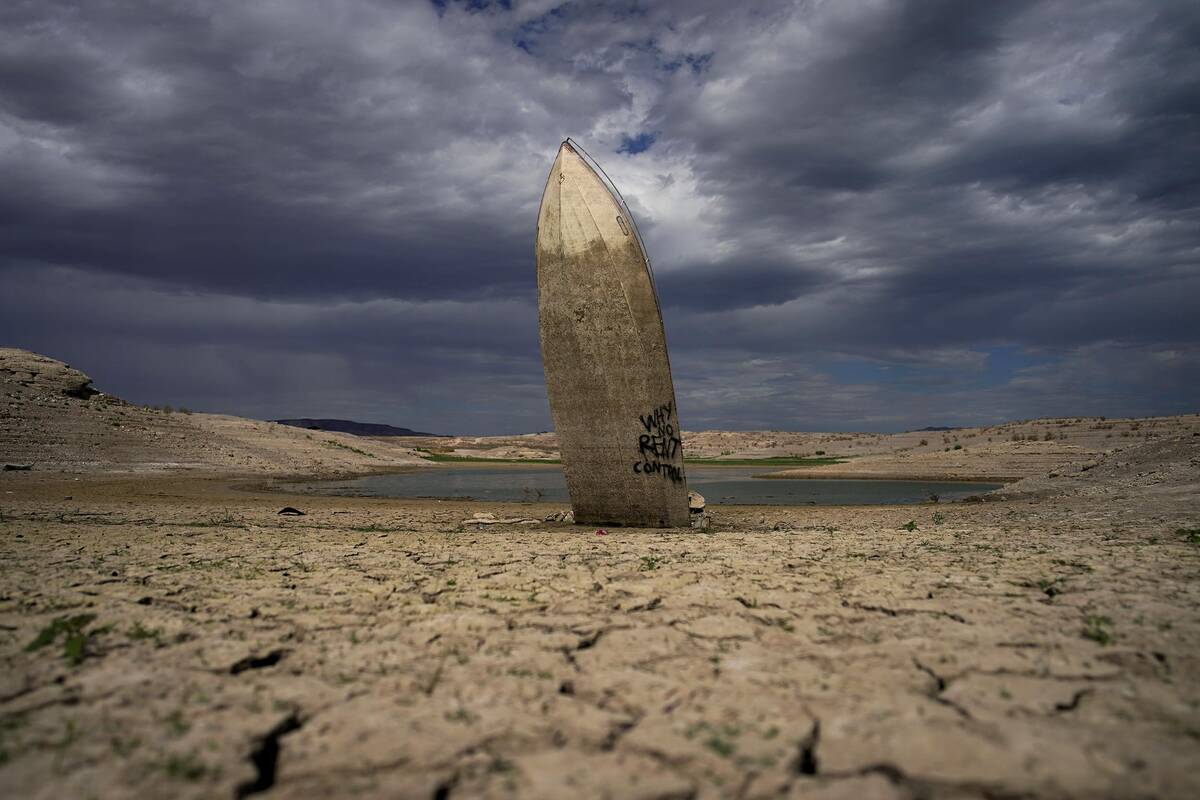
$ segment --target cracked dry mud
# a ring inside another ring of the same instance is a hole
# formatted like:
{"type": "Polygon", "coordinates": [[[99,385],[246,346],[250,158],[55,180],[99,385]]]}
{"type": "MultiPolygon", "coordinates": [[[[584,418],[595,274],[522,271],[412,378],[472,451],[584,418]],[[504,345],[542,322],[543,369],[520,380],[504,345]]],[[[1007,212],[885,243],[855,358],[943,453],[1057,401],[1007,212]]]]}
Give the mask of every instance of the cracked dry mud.
{"type": "Polygon", "coordinates": [[[625,798],[1200,797],[1199,543],[1194,440],[1180,440],[1111,468],[1103,466],[993,502],[911,507],[715,508],[712,532],[593,529],[566,525],[472,527],[461,523],[475,512],[543,517],[560,506],[312,497],[239,490],[216,478],[4,475],[0,529],[0,787],[12,797],[602,797],[625,798]],[[53,620],[63,621],[53,642],[28,649],[53,620]],[[306,510],[306,517],[278,516],[285,504],[306,510]]]}

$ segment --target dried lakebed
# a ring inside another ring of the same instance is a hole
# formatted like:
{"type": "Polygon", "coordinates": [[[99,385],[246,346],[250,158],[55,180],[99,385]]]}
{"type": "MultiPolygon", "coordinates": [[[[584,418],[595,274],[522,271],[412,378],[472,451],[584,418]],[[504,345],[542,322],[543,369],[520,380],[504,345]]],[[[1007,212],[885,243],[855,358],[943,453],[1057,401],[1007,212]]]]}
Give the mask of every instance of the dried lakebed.
{"type": "MultiPolygon", "coordinates": [[[[839,479],[794,479],[756,480],[756,476],[769,474],[774,468],[739,468],[690,466],[687,471],[688,486],[702,494],[711,503],[730,505],[892,505],[922,503],[935,495],[941,500],[956,500],[1000,488],[1003,484],[953,481],[839,479]]],[[[495,502],[529,501],[568,502],[563,470],[559,467],[485,466],[439,468],[412,472],[368,476],[339,480],[311,481],[288,486],[293,491],[341,496],[474,499],[495,502]]]]}

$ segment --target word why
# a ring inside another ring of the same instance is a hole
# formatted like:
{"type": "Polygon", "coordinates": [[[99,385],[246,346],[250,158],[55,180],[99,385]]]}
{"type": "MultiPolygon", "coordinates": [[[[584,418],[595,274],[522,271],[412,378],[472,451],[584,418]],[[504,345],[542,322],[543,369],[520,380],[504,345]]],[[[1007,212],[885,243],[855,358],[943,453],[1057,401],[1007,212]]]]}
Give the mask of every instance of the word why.
{"type": "Polygon", "coordinates": [[[639,419],[646,432],[638,435],[639,461],[634,461],[633,468],[634,473],[649,475],[660,473],[676,483],[683,482],[682,466],[672,464],[680,453],[682,443],[673,421],[674,413],[674,401],[658,407],[646,415],[640,415],[639,419]]]}

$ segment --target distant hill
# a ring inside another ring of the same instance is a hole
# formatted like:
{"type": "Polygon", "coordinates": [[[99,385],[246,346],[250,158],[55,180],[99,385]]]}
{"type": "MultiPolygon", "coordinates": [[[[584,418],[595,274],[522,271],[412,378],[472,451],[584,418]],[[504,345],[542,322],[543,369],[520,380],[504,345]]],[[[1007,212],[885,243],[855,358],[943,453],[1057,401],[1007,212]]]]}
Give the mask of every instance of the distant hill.
{"type": "Polygon", "coordinates": [[[283,425],[313,430],[341,432],[359,436],[404,436],[439,437],[444,435],[416,431],[406,428],[376,423],[363,423],[354,421],[337,419],[299,418],[295,419],[279,419],[273,421],[283,425]]]}

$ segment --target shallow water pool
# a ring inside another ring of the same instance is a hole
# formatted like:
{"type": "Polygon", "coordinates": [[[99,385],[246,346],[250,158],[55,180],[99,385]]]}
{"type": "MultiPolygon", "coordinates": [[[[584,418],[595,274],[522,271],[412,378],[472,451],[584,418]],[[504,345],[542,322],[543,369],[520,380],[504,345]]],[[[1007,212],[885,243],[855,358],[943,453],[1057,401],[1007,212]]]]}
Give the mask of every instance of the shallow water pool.
{"type": "MultiPolygon", "coordinates": [[[[909,504],[924,502],[935,494],[943,501],[950,501],[1000,488],[1000,483],[904,480],[800,479],[760,479],[753,476],[772,472],[772,468],[740,468],[689,466],[687,472],[688,487],[701,493],[709,504],[838,505],[909,504]]],[[[448,498],[496,501],[526,501],[569,502],[562,467],[488,466],[433,467],[407,473],[366,476],[354,479],[310,482],[295,485],[298,490],[322,494],[408,498],[448,498]]]]}

